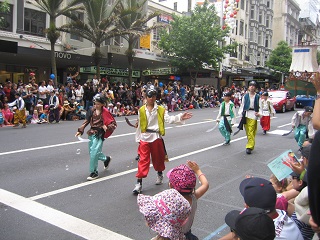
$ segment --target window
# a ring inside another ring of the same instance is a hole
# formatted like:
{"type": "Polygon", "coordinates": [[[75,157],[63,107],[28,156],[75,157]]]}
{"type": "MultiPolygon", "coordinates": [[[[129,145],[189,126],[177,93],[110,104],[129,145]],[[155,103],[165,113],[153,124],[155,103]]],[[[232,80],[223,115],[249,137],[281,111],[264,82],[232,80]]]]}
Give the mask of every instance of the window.
{"type": "Polygon", "coordinates": [[[241,36],[245,35],[244,34],[244,21],[240,20],[239,34],[241,36]]]}
{"type": "Polygon", "coordinates": [[[270,16],[271,15],[267,15],[266,18],[266,27],[269,28],[270,26],[269,20],[270,16]]]}
{"type": "Polygon", "coordinates": [[[160,30],[158,29],[153,29],[153,40],[156,41],[160,40],[160,30]]]}
{"type": "Polygon", "coordinates": [[[255,6],[253,5],[251,6],[250,17],[251,19],[255,20],[255,6]]]}
{"type": "Polygon", "coordinates": [[[177,2],[174,2],[174,11],[177,11],[177,2]]]}
{"type": "Polygon", "coordinates": [[[46,25],[46,14],[43,12],[38,11],[26,8],[25,7],[24,14],[24,32],[32,35],[43,36],[45,36],[45,32],[44,32],[46,25]]]}
{"type": "Polygon", "coordinates": [[[243,45],[240,44],[239,47],[239,56],[238,56],[240,60],[243,60],[243,45]]]}
{"type": "Polygon", "coordinates": [[[254,28],[252,27],[250,27],[250,36],[249,37],[250,41],[254,41],[255,37],[254,39],[254,28]]]}
{"type": "Polygon", "coordinates": [[[3,13],[0,12],[0,29],[5,31],[9,31],[12,32],[13,30],[12,21],[13,23],[13,5],[10,4],[9,7],[9,12],[3,13]]]}
{"type": "Polygon", "coordinates": [[[244,0],[240,1],[240,7],[243,11],[245,8],[245,2],[243,1],[244,0]]]}
{"type": "MultiPolygon", "coordinates": [[[[74,40],[83,41],[83,38],[75,34],[71,34],[70,38],[74,40]]],[[[84,14],[79,12],[75,12],[75,13],[80,21],[83,21],[84,19],[84,14]]]]}

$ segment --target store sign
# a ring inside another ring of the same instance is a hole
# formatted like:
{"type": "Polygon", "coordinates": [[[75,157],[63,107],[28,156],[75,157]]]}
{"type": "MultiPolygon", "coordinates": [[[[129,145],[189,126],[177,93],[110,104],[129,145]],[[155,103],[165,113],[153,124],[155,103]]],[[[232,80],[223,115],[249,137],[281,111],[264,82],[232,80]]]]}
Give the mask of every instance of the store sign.
{"type": "Polygon", "coordinates": [[[55,57],[57,58],[64,59],[68,59],[68,60],[72,59],[72,54],[65,52],[55,52],[55,57]]]}
{"type": "Polygon", "coordinates": [[[140,37],[140,48],[149,49],[150,49],[150,45],[151,39],[150,34],[147,34],[140,37]]]}
{"type": "Polygon", "coordinates": [[[136,59],[137,58],[139,58],[151,60],[164,61],[168,61],[168,58],[161,54],[158,54],[154,52],[152,52],[148,50],[138,49],[134,49],[136,59]]]}
{"type": "MultiPolygon", "coordinates": [[[[105,74],[109,76],[120,76],[127,77],[129,76],[129,72],[128,69],[113,68],[105,67],[100,67],[100,74],[105,74]]],[[[80,73],[96,74],[96,68],[95,66],[91,66],[89,67],[81,67],[80,69],[80,73]]],[[[133,70],[132,73],[132,77],[139,78],[140,76],[140,71],[137,71],[133,70]]]]}
{"type": "Polygon", "coordinates": [[[171,16],[162,14],[161,15],[157,17],[157,21],[160,22],[167,23],[168,24],[173,20],[171,16]]]}
{"type": "Polygon", "coordinates": [[[144,76],[157,75],[170,75],[175,73],[175,68],[160,68],[158,69],[146,70],[142,71],[142,75],[144,76]]]}

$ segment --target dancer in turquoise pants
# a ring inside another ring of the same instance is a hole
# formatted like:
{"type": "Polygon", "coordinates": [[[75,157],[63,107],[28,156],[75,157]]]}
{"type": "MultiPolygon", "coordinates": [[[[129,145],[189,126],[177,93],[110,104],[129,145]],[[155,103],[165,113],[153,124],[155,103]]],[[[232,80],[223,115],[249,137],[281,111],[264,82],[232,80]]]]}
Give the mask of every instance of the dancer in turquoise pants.
{"type": "Polygon", "coordinates": [[[301,150],[304,142],[306,139],[307,131],[309,137],[313,137],[314,133],[314,131],[312,125],[312,118],[313,108],[310,106],[306,106],[304,110],[305,111],[297,111],[292,118],[291,125],[292,123],[292,128],[294,128],[294,135],[296,142],[297,142],[300,149],[298,150],[301,150]]]}
{"type": "Polygon", "coordinates": [[[230,101],[232,94],[233,93],[229,92],[224,95],[224,100],[220,106],[220,109],[216,120],[219,125],[219,130],[221,134],[225,139],[225,141],[223,145],[230,145],[230,136],[232,132],[232,125],[235,124],[236,116],[235,118],[234,107],[234,102],[230,101]]]}
{"type": "Polygon", "coordinates": [[[98,171],[98,161],[100,160],[104,162],[104,168],[107,169],[111,161],[111,157],[107,156],[102,153],[102,148],[104,139],[110,136],[116,127],[117,125],[113,117],[109,111],[104,107],[105,99],[103,95],[99,94],[94,97],[94,106],[87,111],[86,118],[82,125],[77,131],[76,136],[82,135],[86,126],[90,123],[91,129],[87,132],[89,140],[90,170],[90,174],[87,180],[93,180],[99,178],[98,171]]]}

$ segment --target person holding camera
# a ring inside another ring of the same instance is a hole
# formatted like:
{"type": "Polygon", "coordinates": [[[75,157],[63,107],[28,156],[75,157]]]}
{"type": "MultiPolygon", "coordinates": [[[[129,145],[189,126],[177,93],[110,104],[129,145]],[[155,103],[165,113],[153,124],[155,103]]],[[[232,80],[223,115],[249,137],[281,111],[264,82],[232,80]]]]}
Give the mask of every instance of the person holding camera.
{"type": "Polygon", "coordinates": [[[56,95],[54,91],[55,90],[51,90],[50,92],[49,103],[49,123],[52,123],[55,119],[56,123],[59,123],[60,118],[59,103],[59,99],[56,95]]]}

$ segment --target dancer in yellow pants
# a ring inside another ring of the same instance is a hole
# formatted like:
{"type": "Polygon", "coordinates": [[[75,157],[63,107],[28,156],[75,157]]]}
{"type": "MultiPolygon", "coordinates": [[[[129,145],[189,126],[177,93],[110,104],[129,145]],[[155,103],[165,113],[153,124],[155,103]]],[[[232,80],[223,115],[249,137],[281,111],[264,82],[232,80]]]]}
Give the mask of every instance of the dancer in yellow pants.
{"type": "Polygon", "coordinates": [[[248,93],[245,94],[239,110],[239,115],[242,115],[243,111],[246,114],[242,117],[245,117],[245,122],[244,124],[247,136],[246,153],[250,155],[255,146],[255,138],[257,130],[257,120],[260,115],[259,112],[259,98],[260,100],[259,94],[256,93],[256,86],[257,86],[255,81],[251,81],[249,84],[248,93]]]}

